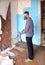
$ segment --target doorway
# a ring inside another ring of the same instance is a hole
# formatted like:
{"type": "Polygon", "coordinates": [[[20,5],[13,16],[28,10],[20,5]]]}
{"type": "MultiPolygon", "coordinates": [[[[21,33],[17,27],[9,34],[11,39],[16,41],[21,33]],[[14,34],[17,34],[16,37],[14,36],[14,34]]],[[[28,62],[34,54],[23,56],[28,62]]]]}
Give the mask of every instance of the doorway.
{"type": "Polygon", "coordinates": [[[41,46],[45,46],[45,1],[43,1],[45,0],[41,1],[41,46]]]}

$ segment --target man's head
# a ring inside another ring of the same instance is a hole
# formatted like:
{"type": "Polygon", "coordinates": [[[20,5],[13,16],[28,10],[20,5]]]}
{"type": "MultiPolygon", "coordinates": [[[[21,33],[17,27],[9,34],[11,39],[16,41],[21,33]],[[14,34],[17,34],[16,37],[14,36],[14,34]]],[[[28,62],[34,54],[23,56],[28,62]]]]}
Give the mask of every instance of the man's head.
{"type": "Polygon", "coordinates": [[[29,13],[30,12],[26,11],[24,13],[24,20],[28,19],[29,17],[29,13]]]}

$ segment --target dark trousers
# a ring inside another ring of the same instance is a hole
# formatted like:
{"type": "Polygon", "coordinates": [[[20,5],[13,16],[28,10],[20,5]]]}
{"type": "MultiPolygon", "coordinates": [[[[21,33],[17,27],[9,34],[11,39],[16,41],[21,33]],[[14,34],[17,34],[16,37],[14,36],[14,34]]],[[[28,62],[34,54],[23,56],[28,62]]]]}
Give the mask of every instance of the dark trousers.
{"type": "Polygon", "coordinates": [[[32,37],[26,37],[26,39],[28,50],[28,55],[29,59],[33,59],[33,46],[32,41],[32,37]]]}

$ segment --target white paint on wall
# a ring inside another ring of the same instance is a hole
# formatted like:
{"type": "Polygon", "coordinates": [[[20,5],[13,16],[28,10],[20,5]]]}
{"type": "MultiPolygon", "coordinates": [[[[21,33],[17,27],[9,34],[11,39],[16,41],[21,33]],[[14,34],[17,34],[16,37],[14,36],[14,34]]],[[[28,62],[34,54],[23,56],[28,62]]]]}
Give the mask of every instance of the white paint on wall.
{"type": "Polygon", "coordinates": [[[41,42],[41,2],[42,1],[38,0],[38,21],[39,27],[38,25],[39,35],[39,43],[38,43],[40,46],[41,42]]]}
{"type": "Polygon", "coordinates": [[[17,1],[16,0],[12,0],[11,3],[11,43],[14,44],[17,42],[17,39],[15,39],[17,35],[17,1]]]}
{"type": "Polygon", "coordinates": [[[9,1],[0,1],[0,16],[1,14],[3,18],[6,19],[7,9],[8,9],[9,1]]]}
{"type": "Polygon", "coordinates": [[[23,8],[27,7],[31,7],[31,0],[18,0],[18,14],[22,14],[23,8]]]}

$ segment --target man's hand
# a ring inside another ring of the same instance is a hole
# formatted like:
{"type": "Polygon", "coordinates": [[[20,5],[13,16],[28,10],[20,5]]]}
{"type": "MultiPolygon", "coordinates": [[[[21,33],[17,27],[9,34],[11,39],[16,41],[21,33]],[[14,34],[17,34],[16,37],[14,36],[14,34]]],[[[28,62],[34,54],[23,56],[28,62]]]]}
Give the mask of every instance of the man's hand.
{"type": "Polygon", "coordinates": [[[18,36],[21,36],[21,32],[18,32],[18,36]]]}

